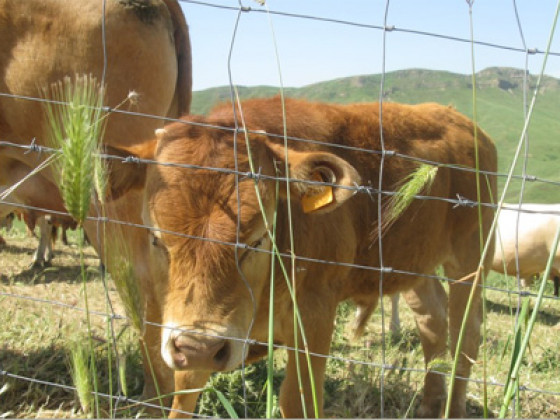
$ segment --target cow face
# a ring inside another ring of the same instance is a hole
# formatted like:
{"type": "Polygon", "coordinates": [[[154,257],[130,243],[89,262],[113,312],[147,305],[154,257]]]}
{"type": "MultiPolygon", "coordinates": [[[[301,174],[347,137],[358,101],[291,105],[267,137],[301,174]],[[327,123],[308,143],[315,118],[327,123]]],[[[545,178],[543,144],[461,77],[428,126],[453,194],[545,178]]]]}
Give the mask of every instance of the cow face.
{"type": "MultiPolygon", "coordinates": [[[[285,207],[286,184],[277,185],[272,176],[284,177],[285,149],[269,142],[264,135],[254,136],[250,142],[250,152],[256,169],[260,174],[258,182],[244,174],[250,172],[249,152],[243,140],[238,140],[236,147],[237,159],[234,158],[234,144],[231,132],[222,133],[215,129],[189,128],[170,126],[159,138],[156,154],[158,162],[170,162],[174,165],[154,165],[147,170],[144,220],[152,229],[150,237],[150,265],[153,277],[167,279],[167,294],[163,309],[163,323],[161,349],[163,358],[171,368],[218,371],[236,368],[248,354],[244,341],[251,333],[251,324],[260,305],[267,304],[267,289],[269,282],[272,244],[270,228],[277,203],[285,207]]],[[[326,181],[344,185],[340,187],[327,187],[293,182],[290,193],[295,205],[304,205],[309,213],[333,211],[354,193],[344,187],[359,182],[359,176],[351,165],[330,153],[289,151],[290,178],[298,180],[326,181]]]]}

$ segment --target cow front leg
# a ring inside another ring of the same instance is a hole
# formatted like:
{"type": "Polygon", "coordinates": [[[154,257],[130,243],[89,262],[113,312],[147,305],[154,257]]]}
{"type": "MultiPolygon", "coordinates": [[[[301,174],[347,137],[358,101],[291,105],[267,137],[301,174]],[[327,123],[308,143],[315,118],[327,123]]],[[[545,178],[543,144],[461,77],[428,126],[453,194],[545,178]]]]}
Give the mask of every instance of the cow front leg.
{"type": "MultiPolygon", "coordinates": [[[[414,288],[403,293],[404,298],[413,312],[419,332],[424,355],[425,365],[429,371],[432,360],[443,357],[446,353],[447,343],[447,296],[444,289],[438,280],[432,279],[422,279],[414,288]]],[[[445,380],[443,375],[435,372],[428,372],[425,377],[423,399],[416,413],[417,417],[435,418],[441,416],[446,398],[445,380]]]]}
{"type": "Polygon", "coordinates": [[[189,418],[193,416],[197,401],[201,391],[191,391],[201,389],[206,385],[211,372],[207,371],[175,371],[175,391],[176,393],[173,398],[172,410],[169,414],[169,418],[189,418]]]}
{"type": "MultiPolygon", "coordinates": [[[[330,349],[336,305],[328,309],[309,306],[300,303],[300,307],[314,312],[310,318],[302,314],[303,324],[308,327],[305,330],[309,352],[324,355],[324,357],[314,356],[309,356],[309,360],[304,351],[303,341],[300,334],[298,340],[300,352],[288,351],[288,361],[286,367],[286,375],[281,387],[279,402],[282,415],[287,418],[323,417],[323,397],[324,379],[326,362],[330,349]],[[295,358],[299,359],[299,376],[295,358]],[[311,381],[311,374],[314,381],[313,387],[311,381]],[[298,378],[301,378],[301,388],[298,378]],[[313,397],[313,388],[316,393],[313,397]],[[312,372],[309,371],[309,364],[312,372]]],[[[293,337],[288,343],[288,347],[294,347],[293,337]]]]}

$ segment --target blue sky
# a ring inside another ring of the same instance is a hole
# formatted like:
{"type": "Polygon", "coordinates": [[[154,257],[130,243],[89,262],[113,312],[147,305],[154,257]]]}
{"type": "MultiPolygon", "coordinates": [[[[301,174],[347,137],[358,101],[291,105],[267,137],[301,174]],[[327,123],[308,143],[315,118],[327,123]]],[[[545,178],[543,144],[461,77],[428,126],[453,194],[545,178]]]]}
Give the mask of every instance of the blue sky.
{"type": "MultiPolygon", "coordinates": [[[[251,7],[254,11],[242,13],[231,57],[232,80],[237,85],[280,85],[279,67],[284,87],[296,87],[326,80],[355,75],[380,73],[382,69],[383,30],[261,13],[267,9],[252,0],[242,0],[243,6],[251,7]],[[275,53],[274,40],[277,46],[279,62],[275,53]]],[[[557,6],[557,0],[474,0],[473,9],[474,40],[523,49],[523,44],[516,18],[514,6],[516,4],[527,48],[546,49],[557,6]]],[[[238,12],[180,0],[189,24],[193,54],[193,77],[195,90],[228,84],[228,58],[238,12]]],[[[472,68],[470,44],[400,31],[386,33],[386,51],[385,66],[387,71],[410,68],[427,68],[468,74],[472,68]]],[[[465,0],[390,0],[387,25],[403,30],[419,31],[460,38],[470,39],[469,6],[465,0]]],[[[267,0],[268,10],[348,21],[366,25],[383,26],[387,0],[267,0]]],[[[525,53],[475,45],[475,67],[477,71],[493,66],[525,68],[525,53]]],[[[560,77],[560,57],[549,56],[545,73],[560,77]]],[[[544,58],[543,54],[529,55],[529,69],[531,73],[539,73],[544,58]]],[[[208,3],[238,8],[239,2],[235,0],[202,0],[208,3]]],[[[560,52],[560,34],[553,40],[552,52],[560,52]]]]}

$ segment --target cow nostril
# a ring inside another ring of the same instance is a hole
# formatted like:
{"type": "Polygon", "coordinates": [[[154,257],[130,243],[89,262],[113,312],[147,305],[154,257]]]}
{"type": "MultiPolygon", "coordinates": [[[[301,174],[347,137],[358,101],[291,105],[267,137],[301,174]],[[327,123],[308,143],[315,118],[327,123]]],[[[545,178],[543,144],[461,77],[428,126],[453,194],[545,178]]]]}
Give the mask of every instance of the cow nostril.
{"type": "Polygon", "coordinates": [[[170,352],[172,359],[176,367],[185,367],[187,363],[187,359],[186,357],[181,350],[181,348],[173,341],[171,341],[170,352]]]}
{"type": "Polygon", "coordinates": [[[226,340],[223,345],[216,353],[213,358],[216,365],[225,365],[227,362],[229,358],[230,354],[230,346],[229,344],[226,340]]]}

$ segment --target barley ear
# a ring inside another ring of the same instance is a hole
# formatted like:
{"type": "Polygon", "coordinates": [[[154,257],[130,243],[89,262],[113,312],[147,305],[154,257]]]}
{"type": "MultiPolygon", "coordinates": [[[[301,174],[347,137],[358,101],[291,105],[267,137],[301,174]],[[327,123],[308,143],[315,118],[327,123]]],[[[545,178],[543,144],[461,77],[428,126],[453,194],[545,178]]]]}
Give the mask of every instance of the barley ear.
{"type": "Polygon", "coordinates": [[[42,92],[47,100],[46,109],[48,141],[52,147],[60,150],[60,154],[55,163],[55,170],[57,182],[66,208],[71,215],[81,226],[87,217],[94,189],[100,190],[107,175],[102,174],[103,164],[98,162],[100,146],[104,130],[105,121],[103,108],[104,90],[93,76],[77,76],[73,79],[67,77],[42,92]]]}

